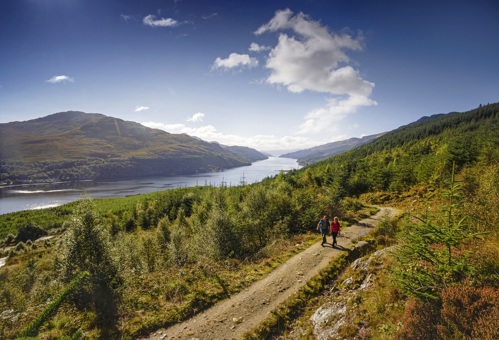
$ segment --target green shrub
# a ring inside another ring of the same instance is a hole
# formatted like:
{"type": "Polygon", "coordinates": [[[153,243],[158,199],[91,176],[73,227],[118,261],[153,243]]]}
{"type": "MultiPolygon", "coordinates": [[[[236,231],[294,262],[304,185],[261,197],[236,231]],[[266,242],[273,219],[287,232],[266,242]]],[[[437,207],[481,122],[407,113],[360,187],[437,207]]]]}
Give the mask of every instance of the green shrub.
{"type": "Polygon", "coordinates": [[[17,243],[15,242],[16,236],[12,234],[8,234],[4,241],[6,245],[11,245],[17,243]]]}
{"type": "Polygon", "coordinates": [[[67,223],[66,247],[62,254],[63,276],[68,282],[84,272],[88,272],[88,282],[76,297],[75,301],[80,308],[91,308],[96,312],[99,323],[112,324],[116,316],[116,302],[118,298],[117,291],[122,282],[115,263],[111,255],[111,245],[107,231],[99,215],[95,212],[92,201],[84,198],[80,203],[74,214],[67,223]]]}
{"type": "Polygon", "coordinates": [[[376,226],[375,230],[372,232],[372,236],[377,244],[383,246],[387,246],[395,244],[397,240],[396,236],[399,229],[398,226],[398,220],[390,218],[387,216],[383,216],[379,221],[376,226]]]}
{"type": "Polygon", "coordinates": [[[21,253],[27,251],[28,249],[25,243],[21,241],[22,242],[18,242],[14,249],[18,252],[16,253],[21,253]]]}
{"type": "Polygon", "coordinates": [[[34,225],[26,225],[19,228],[18,233],[15,239],[15,242],[26,242],[29,240],[34,241],[39,238],[46,235],[47,233],[46,231],[34,225]]]}
{"type": "Polygon", "coordinates": [[[157,228],[157,240],[158,244],[163,251],[167,249],[168,244],[171,240],[171,235],[169,219],[165,216],[159,220],[157,228]]]}
{"type": "Polygon", "coordinates": [[[153,272],[157,269],[158,265],[158,260],[159,248],[155,238],[151,236],[147,236],[142,239],[142,257],[144,258],[146,266],[148,272],[153,272]]]}
{"type": "Polygon", "coordinates": [[[39,329],[44,322],[46,322],[67,298],[69,295],[77,290],[81,287],[84,280],[88,276],[88,272],[82,272],[70,282],[68,286],[41,312],[21,333],[20,337],[32,336],[37,334],[39,329]]]}
{"type": "Polygon", "coordinates": [[[461,281],[467,277],[473,275],[476,269],[469,260],[471,251],[463,251],[464,243],[477,235],[469,231],[466,224],[466,220],[461,214],[460,186],[452,175],[450,188],[442,193],[446,203],[441,213],[434,216],[430,213],[430,209],[420,216],[413,216],[420,223],[410,223],[408,228],[401,235],[402,243],[397,252],[396,256],[401,266],[398,270],[394,271],[396,281],[402,291],[421,300],[430,300],[436,303],[441,299],[440,292],[446,287],[461,281]]]}

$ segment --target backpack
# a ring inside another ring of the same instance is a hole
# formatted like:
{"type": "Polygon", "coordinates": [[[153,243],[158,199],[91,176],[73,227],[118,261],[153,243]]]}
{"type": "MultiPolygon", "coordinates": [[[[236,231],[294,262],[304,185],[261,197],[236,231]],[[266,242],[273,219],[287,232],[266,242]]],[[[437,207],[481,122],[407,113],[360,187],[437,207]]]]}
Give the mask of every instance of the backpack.
{"type": "Polygon", "coordinates": [[[322,232],[328,232],[329,226],[329,221],[327,218],[326,221],[325,221],[321,219],[318,224],[318,227],[322,230],[324,231],[322,232]]]}

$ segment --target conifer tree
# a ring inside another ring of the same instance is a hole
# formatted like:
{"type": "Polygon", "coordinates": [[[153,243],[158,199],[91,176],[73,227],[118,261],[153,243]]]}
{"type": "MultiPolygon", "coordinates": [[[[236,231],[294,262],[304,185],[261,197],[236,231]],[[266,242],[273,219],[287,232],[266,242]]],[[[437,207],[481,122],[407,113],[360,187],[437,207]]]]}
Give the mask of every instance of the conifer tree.
{"type": "Polygon", "coordinates": [[[446,203],[442,211],[434,217],[428,208],[424,214],[414,217],[418,223],[411,223],[407,229],[402,235],[402,243],[396,254],[397,259],[401,265],[399,269],[394,272],[396,280],[400,288],[408,294],[423,301],[434,302],[440,302],[440,293],[443,289],[456,283],[460,282],[473,273],[474,267],[468,260],[470,253],[462,250],[463,243],[477,235],[469,231],[465,219],[461,214],[460,184],[456,181],[453,172],[449,188],[442,193],[446,203]]]}
{"type": "Polygon", "coordinates": [[[101,221],[100,216],[96,213],[91,200],[86,198],[81,201],[72,218],[66,224],[67,228],[66,245],[62,258],[63,268],[63,277],[69,282],[83,272],[88,272],[87,284],[83,288],[80,295],[75,298],[78,305],[94,308],[101,321],[110,320],[114,314],[117,296],[116,292],[121,283],[117,268],[111,256],[110,247],[107,231],[101,221]]]}

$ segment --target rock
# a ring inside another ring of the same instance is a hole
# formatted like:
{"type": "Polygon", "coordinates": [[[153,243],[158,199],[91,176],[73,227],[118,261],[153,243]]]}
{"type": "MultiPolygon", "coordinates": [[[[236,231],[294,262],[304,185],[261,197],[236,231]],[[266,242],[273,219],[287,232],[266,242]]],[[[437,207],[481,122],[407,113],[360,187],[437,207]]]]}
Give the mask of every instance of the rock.
{"type": "Polygon", "coordinates": [[[363,256],[369,252],[373,247],[369,242],[365,241],[359,241],[349,253],[347,257],[348,260],[351,261],[363,256]]]}

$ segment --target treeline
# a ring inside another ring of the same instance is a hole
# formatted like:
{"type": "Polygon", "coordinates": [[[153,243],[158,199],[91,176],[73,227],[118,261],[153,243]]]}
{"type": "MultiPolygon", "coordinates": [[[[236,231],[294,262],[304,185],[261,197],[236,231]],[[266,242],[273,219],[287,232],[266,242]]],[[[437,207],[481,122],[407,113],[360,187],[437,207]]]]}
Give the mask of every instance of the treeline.
{"type": "Polygon", "coordinates": [[[492,104],[465,113],[444,115],[400,128],[384,135],[366,145],[323,161],[312,167],[304,170],[304,176],[308,176],[312,184],[330,188],[342,196],[358,195],[369,192],[387,191],[400,193],[418,185],[440,187],[451,175],[452,165],[456,164],[458,172],[467,167],[496,165],[499,158],[499,104],[492,104]]]}
{"type": "Polygon", "coordinates": [[[426,138],[438,136],[440,140],[447,137],[444,133],[448,131],[455,134],[467,131],[469,132],[479,128],[485,125],[493,125],[498,123],[499,113],[499,103],[495,103],[480,107],[466,112],[457,112],[435,116],[420,120],[392,131],[377,139],[362,149],[366,154],[384,149],[388,149],[401,146],[407,143],[413,143],[426,138]]]}
{"type": "Polygon", "coordinates": [[[182,174],[190,174],[223,170],[227,168],[250,164],[244,161],[227,159],[221,155],[217,156],[208,156],[184,158],[140,158],[118,159],[104,159],[100,158],[65,161],[46,161],[34,162],[12,161],[0,161],[0,182],[11,184],[64,181],[74,182],[84,180],[114,180],[136,178],[138,173],[142,177],[161,176],[170,176],[182,174]]]}
{"type": "MultiPolygon", "coordinates": [[[[338,201],[334,203],[324,199],[324,203],[316,202],[317,196],[323,194],[314,190],[294,190],[284,174],[280,174],[268,182],[236,187],[215,187],[205,186],[175,189],[144,195],[113,199],[96,199],[96,209],[103,217],[113,236],[121,232],[133,232],[137,230],[147,230],[156,228],[160,223],[172,223],[180,217],[189,221],[189,227],[184,229],[188,234],[202,230],[205,236],[210,234],[209,223],[219,227],[218,222],[214,222],[215,217],[224,219],[226,231],[220,230],[211,230],[214,234],[223,234],[232,235],[234,242],[225,244],[231,249],[226,253],[239,258],[251,256],[272,241],[271,235],[277,230],[279,235],[290,235],[312,230],[316,219],[325,211],[344,215],[348,217],[349,201],[344,203],[344,208],[338,201]]],[[[6,229],[13,235],[20,228],[26,225],[34,226],[48,231],[59,231],[78,203],[73,203],[68,205],[37,211],[26,211],[7,214],[0,216],[4,238],[6,229]]]]}

